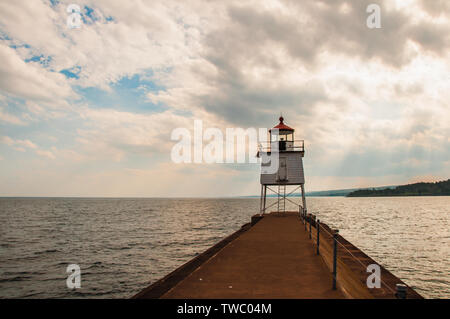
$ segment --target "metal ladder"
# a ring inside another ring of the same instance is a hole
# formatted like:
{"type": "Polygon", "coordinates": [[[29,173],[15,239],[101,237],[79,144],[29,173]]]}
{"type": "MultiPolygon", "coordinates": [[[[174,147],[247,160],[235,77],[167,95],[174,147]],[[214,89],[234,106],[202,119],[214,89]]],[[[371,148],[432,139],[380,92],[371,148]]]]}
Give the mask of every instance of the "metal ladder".
{"type": "Polygon", "coordinates": [[[285,212],[286,204],[286,185],[278,185],[278,212],[285,212]],[[281,194],[281,189],[283,190],[283,194],[281,194]]]}

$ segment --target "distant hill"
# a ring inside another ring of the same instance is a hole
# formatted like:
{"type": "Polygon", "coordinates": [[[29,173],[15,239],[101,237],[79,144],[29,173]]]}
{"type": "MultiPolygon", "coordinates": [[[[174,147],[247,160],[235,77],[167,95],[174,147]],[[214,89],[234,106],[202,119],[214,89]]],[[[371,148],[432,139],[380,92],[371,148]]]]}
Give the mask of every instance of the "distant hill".
{"type": "Polygon", "coordinates": [[[450,179],[448,180],[439,182],[431,183],[418,183],[399,186],[393,188],[383,189],[374,189],[376,188],[369,189],[357,190],[352,192],[347,195],[347,197],[370,197],[393,196],[450,196],[450,179]]]}
{"type": "MultiPolygon", "coordinates": [[[[361,190],[361,188],[353,188],[351,189],[342,189],[336,190],[316,191],[308,192],[307,191],[306,196],[311,197],[333,197],[346,196],[351,193],[358,190],[361,190]]],[[[386,186],[382,187],[375,187],[375,189],[381,189],[394,188],[397,186],[386,186]]]]}
{"type": "MultiPolygon", "coordinates": [[[[306,197],[344,197],[353,192],[359,190],[361,190],[361,188],[353,188],[351,189],[342,189],[334,190],[316,191],[306,192],[306,197]]],[[[370,188],[371,189],[383,189],[394,188],[397,186],[382,186],[384,187],[380,187],[370,188]]],[[[287,197],[299,197],[302,195],[297,192],[294,194],[292,194],[287,197]]],[[[261,197],[258,195],[252,195],[250,196],[243,196],[241,197],[250,198],[257,198],[261,197]]],[[[270,193],[266,195],[268,198],[277,197],[278,195],[270,193]]],[[[276,187],[273,188],[276,189],[276,187]]]]}

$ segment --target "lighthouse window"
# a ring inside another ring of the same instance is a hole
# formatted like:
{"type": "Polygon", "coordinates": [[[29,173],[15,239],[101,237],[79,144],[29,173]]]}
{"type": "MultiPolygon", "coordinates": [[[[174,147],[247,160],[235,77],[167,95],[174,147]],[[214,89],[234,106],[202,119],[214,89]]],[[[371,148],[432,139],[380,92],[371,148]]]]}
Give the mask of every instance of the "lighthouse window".
{"type": "Polygon", "coordinates": [[[291,133],[289,134],[287,134],[286,139],[288,141],[293,141],[293,134],[291,133]]]}

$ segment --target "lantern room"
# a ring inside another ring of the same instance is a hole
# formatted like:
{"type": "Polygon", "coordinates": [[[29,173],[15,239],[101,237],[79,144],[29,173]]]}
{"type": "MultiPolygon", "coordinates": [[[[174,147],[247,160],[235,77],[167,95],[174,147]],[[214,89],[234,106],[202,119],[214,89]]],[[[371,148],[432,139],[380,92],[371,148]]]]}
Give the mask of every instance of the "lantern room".
{"type": "Polygon", "coordinates": [[[270,144],[278,142],[278,149],[280,152],[285,151],[292,151],[294,146],[294,129],[284,124],[284,119],[281,115],[279,119],[280,123],[273,128],[269,130],[270,136],[270,144]]]}

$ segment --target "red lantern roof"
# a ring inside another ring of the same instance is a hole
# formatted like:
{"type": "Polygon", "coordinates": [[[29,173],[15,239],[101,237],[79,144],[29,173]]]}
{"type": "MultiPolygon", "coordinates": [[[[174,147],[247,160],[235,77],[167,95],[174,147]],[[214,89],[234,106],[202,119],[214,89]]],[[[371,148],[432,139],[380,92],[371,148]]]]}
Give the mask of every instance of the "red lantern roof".
{"type": "Polygon", "coordinates": [[[273,128],[274,129],[276,129],[288,131],[294,131],[294,129],[284,124],[284,119],[281,115],[279,119],[280,123],[278,125],[273,128]]]}

